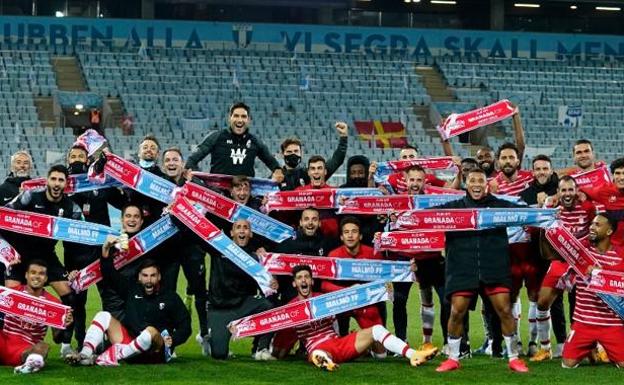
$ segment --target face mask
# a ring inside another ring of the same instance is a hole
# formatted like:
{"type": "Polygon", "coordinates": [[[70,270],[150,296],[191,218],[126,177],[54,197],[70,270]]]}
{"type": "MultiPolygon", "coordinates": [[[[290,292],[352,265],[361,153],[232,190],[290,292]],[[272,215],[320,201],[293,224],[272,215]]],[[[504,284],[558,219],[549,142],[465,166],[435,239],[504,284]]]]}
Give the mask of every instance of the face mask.
{"type": "Polygon", "coordinates": [[[72,163],[69,166],[69,173],[72,174],[79,174],[86,173],[88,170],[87,164],[83,162],[77,161],[72,163]]]}
{"type": "Polygon", "coordinates": [[[141,159],[140,158],[139,163],[140,167],[144,169],[146,169],[150,168],[155,165],[155,162],[153,161],[149,161],[141,159]]]}
{"type": "Polygon", "coordinates": [[[350,178],[352,179],[348,180],[348,185],[351,187],[368,187],[368,180],[365,178],[350,178]]]}
{"type": "Polygon", "coordinates": [[[285,163],[288,167],[292,168],[296,168],[300,163],[301,159],[301,157],[295,154],[291,154],[284,156],[285,163]]]}

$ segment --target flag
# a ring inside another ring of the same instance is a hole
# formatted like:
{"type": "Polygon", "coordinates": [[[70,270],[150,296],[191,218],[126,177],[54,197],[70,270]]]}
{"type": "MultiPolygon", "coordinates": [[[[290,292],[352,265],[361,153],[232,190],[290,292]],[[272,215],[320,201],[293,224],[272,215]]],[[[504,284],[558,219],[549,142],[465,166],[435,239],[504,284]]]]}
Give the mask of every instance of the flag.
{"type": "Polygon", "coordinates": [[[239,79],[240,73],[240,65],[237,63],[235,68],[234,68],[232,80],[232,84],[237,88],[240,88],[240,77],[239,79]]]}
{"type": "Polygon", "coordinates": [[[408,90],[409,88],[409,81],[408,76],[409,75],[405,74],[403,76],[403,86],[405,90],[408,90]]]}
{"type": "Polygon", "coordinates": [[[565,105],[563,106],[559,106],[558,111],[558,124],[564,127],[571,128],[577,128],[581,127],[582,123],[583,115],[583,105],[565,105]]]}
{"type": "Polygon", "coordinates": [[[407,145],[407,140],[405,127],[403,123],[399,122],[384,122],[377,120],[372,121],[354,121],[354,125],[358,133],[360,140],[369,141],[374,147],[385,148],[400,148],[407,145]]]}
{"type": "Polygon", "coordinates": [[[310,75],[306,73],[303,66],[301,66],[300,69],[300,74],[299,89],[302,91],[308,91],[310,88],[310,75]]]}

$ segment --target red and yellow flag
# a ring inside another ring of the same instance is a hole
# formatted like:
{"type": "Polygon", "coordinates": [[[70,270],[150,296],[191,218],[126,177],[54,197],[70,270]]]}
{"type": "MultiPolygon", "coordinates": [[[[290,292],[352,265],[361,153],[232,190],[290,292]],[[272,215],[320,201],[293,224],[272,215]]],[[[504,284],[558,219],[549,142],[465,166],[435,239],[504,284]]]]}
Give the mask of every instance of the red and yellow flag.
{"type": "Polygon", "coordinates": [[[404,125],[400,122],[383,122],[379,120],[372,121],[354,121],[354,124],[358,133],[360,140],[369,141],[375,140],[378,148],[400,148],[407,145],[406,131],[404,125]]]}

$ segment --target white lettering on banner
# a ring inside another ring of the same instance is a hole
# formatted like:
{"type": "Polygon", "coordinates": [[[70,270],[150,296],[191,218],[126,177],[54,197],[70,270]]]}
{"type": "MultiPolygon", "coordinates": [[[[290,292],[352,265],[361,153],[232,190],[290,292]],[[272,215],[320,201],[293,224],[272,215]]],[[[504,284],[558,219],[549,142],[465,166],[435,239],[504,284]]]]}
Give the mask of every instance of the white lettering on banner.
{"type": "Polygon", "coordinates": [[[33,227],[33,222],[30,220],[22,218],[9,216],[10,215],[5,215],[4,220],[5,222],[18,225],[24,226],[33,227]]]}
{"type": "Polygon", "coordinates": [[[226,250],[230,252],[234,258],[235,257],[237,258],[236,259],[243,263],[248,267],[254,266],[253,265],[255,261],[236,245],[234,243],[230,243],[226,246],[226,250]]]}
{"type": "Polygon", "coordinates": [[[13,306],[14,302],[13,298],[10,297],[8,292],[3,294],[0,294],[0,305],[1,307],[10,308],[13,306]]]}
{"type": "Polygon", "coordinates": [[[256,330],[257,326],[255,322],[253,321],[248,321],[240,323],[236,327],[238,332],[240,333],[245,332],[252,331],[256,330]]]}
{"type": "Polygon", "coordinates": [[[380,266],[360,265],[353,265],[351,271],[355,274],[377,274],[381,273],[384,269],[380,266]]]}
{"type": "Polygon", "coordinates": [[[367,288],[366,291],[367,298],[372,298],[381,295],[385,294],[387,291],[387,290],[384,286],[375,289],[367,288]]]}
{"type": "Polygon", "coordinates": [[[519,222],[523,223],[528,220],[528,215],[519,213],[500,213],[502,214],[497,214],[493,215],[492,220],[495,223],[501,223],[512,222],[519,223],[519,222]]]}
{"type": "Polygon", "coordinates": [[[238,164],[242,165],[244,160],[246,157],[246,149],[236,148],[238,149],[231,149],[231,154],[232,162],[234,165],[238,164]]]}
{"type": "Polygon", "coordinates": [[[175,206],[189,219],[195,224],[197,225],[201,223],[201,218],[200,218],[194,214],[191,210],[187,209],[183,204],[179,204],[175,206]]]}
{"type": "Polygon", "coordinates": [[[169,189],[163,186],[162,186],[155,182],[152,182],[149,187],[149,190],[158,192],[162,194],[168,194],[170,193],[169,189]]]}
{"type": "Polygon", "coordinates": [[[18,303],[17,308],[20,310],[22,310],[33,314],[42,316],[46,316],[47,313],[46,310],[38,307],[22,303],[18,303]]]}
{"type": "Polygon", "coordinates": [[[86,237],[93,238],[97,237],[98,232],[87,229],[82,228],[78,228],[70,226],[67,230],[69,235],[77,236],[82,237],[86,237]]]}
{"type": "Polygon", "coordinates": [[[116,160],[110,159],[111,160],[107,161],[106,165],[113,169],[119,173],[123,175],[127,175],[127,171],[123,166],[121,163],[117,163],[116,160]]]}
{"type": "MultiPolygon", "coordinates": [[[[325,304],[327,308],[338,307],[349,303],[353,300],[349,297],[354,295],[349,295],[351,296],[343,296],[336,299],[327,301],[326,304],[325,304]]],[[[355,299],[357,299],[357,295],[355,295],[355,299]]]]}
{"type": "Polygon", "coordinates": [[[217,201],[212,197],[209,195],[202,192],[191,191],[191,198],[192,198],[212,207],[217,207],[217,201]]]}
{"type": "Polygon", "coordinates": [[[620,281],[612,280],[609,281],[610,286],[611,286],[624,289],[624,282],[620,281]]]}
{"type": "Polygon", "coordinates": [[[438,237],[434,237],[430,238],[401,238],[400,240],[400,244],[403,245],[420,245],[425,244],[434,243],[438,242],[438,237]]]}
{"type": "Polygon", "coordinates": [[[464,221],[460,220],[456,222],[455,218],[451,217],[425,217],[424,219],[424,223],[427,224],[450,224],[461,223],[464,221]]]}
{"type": "Polygon", "coordinates": [[[152,230],[151,235],[153,238],[157,238],[164,233],[170,229],[171,227],[168,223],[167,225],[160,227],[156,227],[156,228],[152,230]]]}
{"type": "Polygon", "coordinates": [[[272,324],[277,322],[290,320],[290,316],[286,313],[282,313],[282,314],[273,315],[273,316],[266,318],[260,320],[260,326],[264,326],[268,324],[272,324]]]}
{"type": "Polygon", "coordinates": [[[312,195],[309,195],[305,196],[292,196],[286,197],[286,201],[289,203],[315,203],[315,197],[312,195]]]}
{"type": "Polygon", "coordinates": [[[580,256],[578,250],[575,249],[574,246],[569,243],[562,235],[558,235],[557,239],[561,244],[564,249],[568,252],[570,257],[572,257],[576,260],[578,260],[580,256]]]}

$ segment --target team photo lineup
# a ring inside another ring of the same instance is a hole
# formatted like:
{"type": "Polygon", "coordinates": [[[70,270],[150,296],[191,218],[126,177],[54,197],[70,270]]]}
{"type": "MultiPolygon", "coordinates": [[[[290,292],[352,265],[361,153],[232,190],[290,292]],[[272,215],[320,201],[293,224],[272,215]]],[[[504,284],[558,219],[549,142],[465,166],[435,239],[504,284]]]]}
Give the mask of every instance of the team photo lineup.
{"type": "MultiPolygon", "coordinates": [[[[98,1],[94,21],[72,18],[69,2],[53,17],[38,16],[33,0],[32,16],[11,17],[0,11],[4,40],[0,40],[0,172],[7,176],[0,184],[0,378],[86,381],[84,372],[111,373],[110,381],[236,381],[265,383],[258,369],[293,382],[288,367],[306,379],[366,383],[388,376],[387,384],[409,377],[427,382],[472,381],[483,371],[482,382],[563,381],[571,374],[609,381],[624,365],[624,163],[621,96],[624,79],[622,36],[555,34],[520,32],[507,42],[504,28],[493,28],[497,17],[521,8],[551,8],[491,0],[491,31],[421,29],[413,9],[408,28],[381,23],[386,14],[397,9],[373,1],[348,1],[370,10],[379,5],[378,25],[304,26],[305,19],[277,25],[278,16],[257,15],[264,23],[230,23],[226,4],[224,20],[167,22],[143,13],[113,22],[119,16],[98,1]],[[593,36],[604,42],[604,55],[593,52],[593,36]],[[62,82],[73,76],[82,80],[76,90],[62,82]]],[[[169,0],[138,0],[162,13],[169,0]]],[[[423,0],[423,8],[438,18],[435,1],[423,0]]],[[[568,13],[578,8],[562,0],[568,13]]],[[[421,1],[399,1],[402,8],[421,1]]]]}

